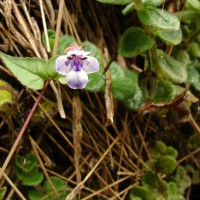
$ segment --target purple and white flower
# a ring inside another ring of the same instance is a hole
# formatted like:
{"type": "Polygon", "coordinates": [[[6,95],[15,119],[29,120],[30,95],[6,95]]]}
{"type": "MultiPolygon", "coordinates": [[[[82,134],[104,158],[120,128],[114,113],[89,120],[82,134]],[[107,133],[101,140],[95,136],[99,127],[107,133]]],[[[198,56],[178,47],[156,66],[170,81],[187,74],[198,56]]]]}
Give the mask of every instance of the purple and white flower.
{"type": "Polygon", "coordinates": [[[66,81],[69,87],[73,89],[81,89],[85,87],[88,81],[88,74],[96,72],[99,70],[99,64],[96,58],[89,56],[90,52],[86,52],[80,49],[81,48],[77,45],[73,45],[73,46],[68,48],[67,51],[66,55],[59,56],[56,60],[56,70],[59,74],[66,75],[66,81]]]}

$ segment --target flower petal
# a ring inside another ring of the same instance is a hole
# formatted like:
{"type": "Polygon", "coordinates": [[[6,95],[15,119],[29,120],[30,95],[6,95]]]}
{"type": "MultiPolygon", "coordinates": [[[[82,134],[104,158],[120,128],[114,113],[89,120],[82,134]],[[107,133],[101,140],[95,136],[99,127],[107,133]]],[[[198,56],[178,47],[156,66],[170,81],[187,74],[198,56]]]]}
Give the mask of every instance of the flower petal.
{"type": "Polygon", "coordinates": [[[83,61],[83,69],[87,74],[97,72],[99,69],[99,64],[97,59],[91,56],[87,56],[87,59],[83,61]]]}
{"type": "Polygon", "coordinates": [[[68,56],[69,54],[70,56],[74,54],[74,55],[79,56],[85,57],[86,56],[91,53],[89,52],[87,52],[82,50],[74,49],[75,50],[71,50],[67,52],[68,56]]]}
{"type": "Polygon", "coordinates": [[[69,72],[71,68],[70,61],[69,59],[68,61],[67,55],[61,55],[63,56],[59,56],[56,60],[56,71],[60,74],[67,75],[69,72]]]}
{"type": "Polygon", "coordinates": [[[88,81],[88,77],[85,71],[81,70],[83,71],[76,71],[72,70],[67,74],[66,78],[68,86],[73,89],[83,89],[86,85],[88,81]]]}

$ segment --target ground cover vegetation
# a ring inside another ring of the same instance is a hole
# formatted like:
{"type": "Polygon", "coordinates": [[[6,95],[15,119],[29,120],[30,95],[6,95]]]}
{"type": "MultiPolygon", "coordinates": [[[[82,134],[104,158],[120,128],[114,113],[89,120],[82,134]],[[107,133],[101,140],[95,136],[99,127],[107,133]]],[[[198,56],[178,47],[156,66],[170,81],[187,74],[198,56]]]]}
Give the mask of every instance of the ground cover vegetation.
{"type": "Polygon", "coordinates": [[[200,164],[199,160],[200,142],[200,111],[199,107],[200,87],[200,0],[76,0],[72,1],[56,0],[37,0],[33,1],[23,0],[2,0],[0,4],[0,136],[0,199],[61,200],[80,199],[85,200],[89,199],[172,200],[199,199],[200,195],[196,192],[200,181],[200,164]]]}

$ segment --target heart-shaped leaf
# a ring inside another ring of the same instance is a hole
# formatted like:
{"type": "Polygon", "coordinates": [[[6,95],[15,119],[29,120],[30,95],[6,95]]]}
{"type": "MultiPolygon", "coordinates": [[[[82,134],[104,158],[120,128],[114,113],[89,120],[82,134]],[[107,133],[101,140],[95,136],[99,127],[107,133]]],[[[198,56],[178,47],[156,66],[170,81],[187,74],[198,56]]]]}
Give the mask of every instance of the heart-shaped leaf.
{"type": "Polygon", "coordinates": [[[110,67],[109,69],[111,74],[112,86],[113,97],[117,99],[122,101],[133,97],[138,83],[137,82],[137,75],[133,72],[129,70],[124,69],[119,65],[115,62],[113,62],[110,67]]]}
{"type": "Polygon", "coordinates": [[[23,172],[27,173],[33,170],[36,166],[37,162],[36,157],[32,154],[27,154],[27,155],[22,157],[20,156],[16,157],[15,162],[18,168],[19,167],[23,172]]]}
{"type": "Polygon", "coordinates": [[[43,88],[44,82],[48,77],[47,73],[46,72],[46,62],[43,60],[39,58],[32,58],[14,57],[10,56],[0,52],[0,56],[6,65],[6,66],[16,77],[21,83],[31,89],[38,90],[43,88]]]}
{"type": "Polygon", "coordinates": [[[171,81],[164,80],[164,81],[157,79],[152,79],[151,84],[151,95],[153,103],[167,102],[171,100],[175,97],[175,90],[173,84],[172,85],[171,81]]]}
{"type": "Polygon", "coordinates": [[[131,189],[131,194],[130,195],[131,199],[134,197],[140,197],[141,199],[145,199],[149,192],[148,188],[144,186],[135,185],[137,186],[133,187],[132,191],[131,189]]]}
{"type": "Polygon", "coordinates": [[[154,40],[149,36],[145,34],[144,30],[138,27],[130,27],[132,28],[128,28],[124,33],[121,38],[118,51],[122,56],[127,57],[133,57],[144,52],[152,47],[154,43],[154,40]]]}
{"type": "Polygon", "coordinates": [[[180,23],[177,17],[162,9],[160,9],[150,6],[149,6],[144,9],[139,11],[138,12],[138,17],[142,24],[150,26],[155,28],[156,29],[162,29],[167,31],[172,30],[178,30],[180,26],[180,23]]]}
{"type": "Polygon", "coordinates": [[[44,177],[42,173],[38,171],[38,168],[36,168],[33,170],[34,171],[27,174],[26,175],[23,179],[22,182],[23,185],[28,186],[35,186],[41,183],[42,182],[44,177]]]}
{"type": "Polygon", "coordinates": [[[184,64],[179,62],[173,58],[169,56],[165,53],[163,51],[159,50],[158,52],[157,50],[157,56],[155,61],[154,68],[159,78],[163,79],[170,80],[175,83],[182,83],[186,81],[187,79],[187,72],[186,68],[184,64]]]}
{"type": "Polygon", "coordinates": [[[180,43],[181,43],[182,39],[182,34],[181,29],[175,30],[166,30],[158,29],[155,31],[155,35],[156,35],[166,43],[168,44],[177,45],[180,43]]]}
{"type": "Polygon", "coordinates": [[[160,172],[161,171],[162,173],[169,174],[173,173],[177,166],[177,162],[176,159],[173,158],[173,157],[166,155],[164,156],[160,156],[162,157],[158,158],[156,165],[160,172]]]}
{"type": "Polygon", "coordinates": [[[103,65],[102,60],[101,54],[98,48],[93,43],[86,41],[82,44],[82,48],[86,51],[87,51],[91,52],[91,56],[95,57],[98,60],[99,64],[99,71],[91,74],[88,74],[88,78],[89,78],[88,82],[86,86],[86,90],[94,92],[102,91],[104,89],[105,85],[105,77],[103,73],[104,69],[103,65]]]}

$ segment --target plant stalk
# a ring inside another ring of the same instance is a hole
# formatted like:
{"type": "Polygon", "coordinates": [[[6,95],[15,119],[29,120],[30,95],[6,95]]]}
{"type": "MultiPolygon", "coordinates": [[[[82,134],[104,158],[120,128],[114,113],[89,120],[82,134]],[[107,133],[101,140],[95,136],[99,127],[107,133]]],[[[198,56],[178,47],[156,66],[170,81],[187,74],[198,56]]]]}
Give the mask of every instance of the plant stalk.
{"type": "Polygon", "coordinates": [[[9,163],[18,145],[27,127],[31,119],[31,118],[39,103],[47,88],[48,88],[49,82],[50,81],[46,81],[46,82],[43,89],[40,94],[38,98],[34,104],[26,120],[15,141],[5,161],[4,162],[4,163],[0,171],[0,179],[1,179],[3,174],[9,163]]]}

